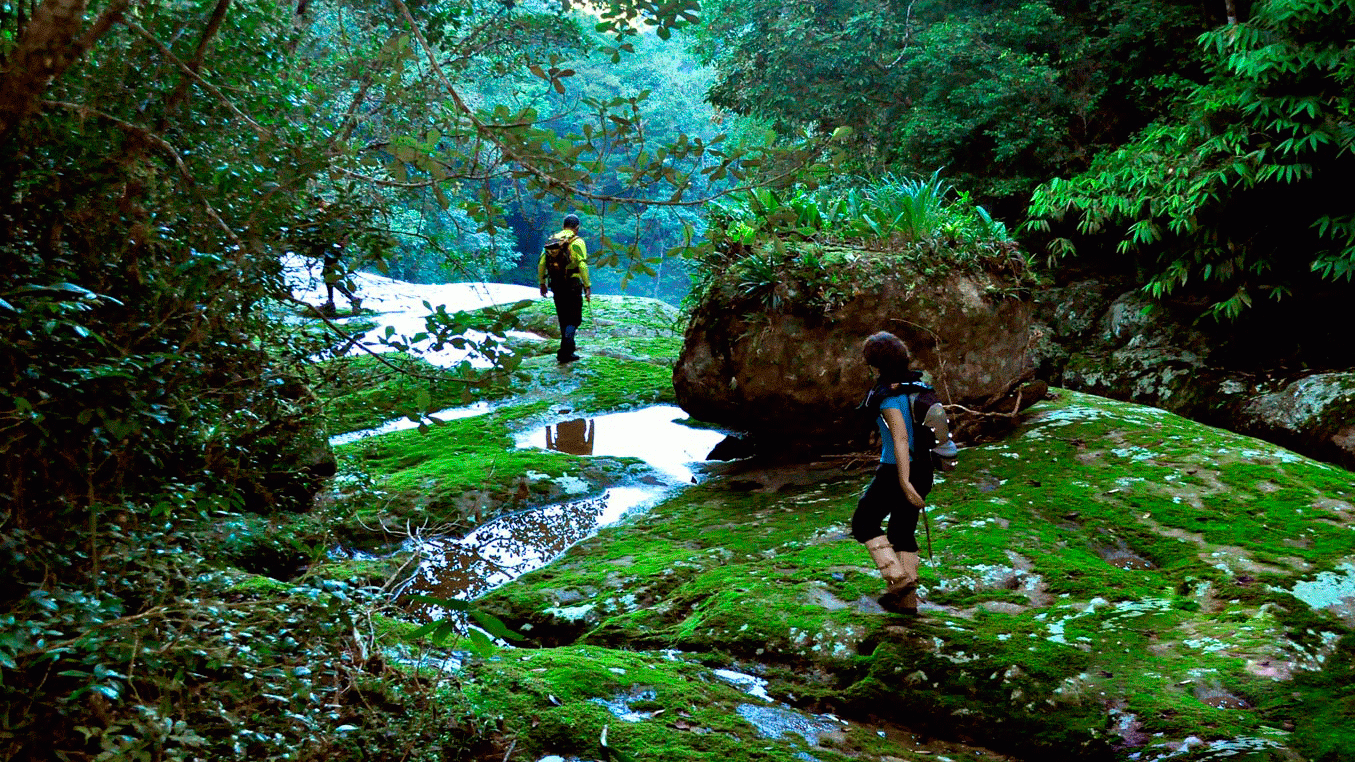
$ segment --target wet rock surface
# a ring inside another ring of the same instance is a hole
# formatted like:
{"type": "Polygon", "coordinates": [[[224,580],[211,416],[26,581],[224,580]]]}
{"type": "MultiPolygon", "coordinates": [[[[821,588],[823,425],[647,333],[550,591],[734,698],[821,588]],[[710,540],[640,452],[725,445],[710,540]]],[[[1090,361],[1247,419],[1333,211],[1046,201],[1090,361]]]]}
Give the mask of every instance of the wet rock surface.
{"type": "Polygon", "coordinates": [[[1322,340],[1345,349],[1340,352],[1312,350],[1329,369],[1310,369],[1286,354],[1303,345],[1311,349],[1314,334],[1332,329],[1329,319],[1318,324],[1291,317],[1289,329],[1272,326],[1265,334],[1257,329],[1267,321],[1225,326],[1197,321],[1195,312],[1154,302],[1139,290],[1096,281],[1083,281],[1039,292],[1034,299],[1039,376],[1057,386],[1154,406],[1272,442],[1355,471],[1355,370],[1347,369],[1348,336],[1328,337],[1322,340]]]}
{"type": "MultiPolygon", "coordinates": [[[[597,353],[563,369],[549,357],[526,360],[530,385],[478,414],[429,428],[430,434],[386,434],[337,447],[342,468],[363,463],[374,482],[339,508],[400,507],[401,524],[474,556],[478,570],[447,557],[452,575],[483,583],[496,569],[513,578],[474,604],[504,619],[525,639],[460,653],[454,664],[424,637],[384,646],[386,664],[443,674],[506,739],[495,759],[584,762],[616,758],[780,762],[870,760],[1271,760],[1347,758],[1355,746],[1343,708],[1352,698],[1355,505],[1349,474],[1257,440],[1211,429],[1154,409],[1069,392],[1038,403],[1005,441],[964,450],[961,469],[937,485],[929,515],[932,553],[923,553],[921,617],[887,616],[876,601],[882,585],[868,556],[848,535],[849,517],[873,464],[845,457],[804,463],[751,460],[707,465],[684,487],[637,458],[598,455],[605,429],[575,421],[671,399],[668,378],[681,342],[662,330],[658,305],[603,297],[593,307],[617,323],[588,336],[597,353]],[[672,492],[600,531],[588,525],[609,511],[597,499],[622,483],[672,487],[672,492]],[[521,539],[557,540],[569,549],[558,559],[513,545],[521,539]],[[478,512],[483,533],[462,529],[455,499],[478,512]],[[573,452],[578,441],[593,442],[593,456],[573,452]],[[557,524],[534,521],[559,506],[557,524]],[[526,525],[496,533],[519,518],[526,525]]],[[[312,573],[361,568],[378,584],[407,559],[349,560],[312,573]]],[[[419,624],[376,618],[356,625],[407,634],[419,624]]],[[[554,320],[544,307],[530,319],[545,325],[554,320]]]]}
{"type": "MultiPolygon", "coordinates": [[[[770,699],[805,712],[981,746],[1014,759],[1305,759],[1329,730],[1313,709],[1343,695],[1324,675],[1338,675],[1355,641],[1349,616],[1355,596],[1355,536],[1349,506],[1355,497],[1347,472],[1249,438],[1203,426],[1159,410],[1064,391],[1029,411],[1013,438],[964,451],[963,467],[936,486],[929,514],[933,554],[923,561],[920,617],[885,615],[873,601],[882,586],[867,554],[845,531],[868,468],[820,465],[811,483],[746,471],[736,476],[756,488],[731,488],[728,476],[712,479],[573,547],[562,558],[486,596],[482,605],[542,645],[687,655],[762,676],[770,699]]],[[[839,739],[812,717],[787,721],[785,738],[800,739],[815,760],[845,749],[860,755],[859,740],[839,739]]],[[[782,710],[763,706],[744,712],[764,719],[782,710]]],[[[916,758],[895,747],[895,758],[916,758]]]]}

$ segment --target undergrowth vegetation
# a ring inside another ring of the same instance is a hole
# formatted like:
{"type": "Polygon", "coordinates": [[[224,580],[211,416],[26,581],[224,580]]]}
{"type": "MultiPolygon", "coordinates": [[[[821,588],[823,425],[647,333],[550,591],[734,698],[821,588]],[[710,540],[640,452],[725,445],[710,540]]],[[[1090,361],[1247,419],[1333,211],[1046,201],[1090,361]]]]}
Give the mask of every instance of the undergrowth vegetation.
{"type": "Polygon", "coordinates": [[[1208,63],[1209,82],[1183,90],[1175,107],[1145,128],[1133,141],[1098,156],[1087,171],[1069,179],[1053,178],[1034,193],[1027,230],[1047,238],[1050,257],[1103,258],[1113,248],[1116,258],[1133,263],[1146,278],[1145,290],[1159,298],[1186,293],[1203,296],[1206,315],[1231,321],[1266,300],[1300,302],[1304,295],[1337,284],[1345,295],[1355,278],[1355,216],[1350,209],[1348,180],[1355,158],[1355,129],[1352,125],[1355,62],[1349,40],[1355,5],[1327,0],[1257,2],[1248,21],[1216,29],[1199,37],[1200,56],[1208,63]]]}
{"type": "MultiPolygon", "coordinates": [[[[0,733],[0,756],[7,759],[124,760],[260,759],[465,759],[483,740],[486,720],[475,716],[459,693],[413,669],[396,669],[397,658],[420,659],[417,648],[397,649],[399,636],[379,614],[390,605],[381,588],[310,576],[283,583],[230,570],[193,549],[200,543],[163,516],[165,505],[193,498],[185,491],[163,495],[159,506],[120,506],[99,538],[102,567],[85,583],[22,584],[22,596],[6,613],[0,647],[0,700],[7,709],[0,733]]],[[[31,542],[21,558],[12,539],[4,548],[12,565],[62,576],[83,559],[65,559],[51,547],[31,542]]],[[[197,517],[207,527],[233,514],[213,509],[197,517]]]]}
{"type": "Polygon", "coordinates": [[[872,285],[897,276],[895,261],[903,261],[927,277],[954,271],[1008,276],[1017,287],[1035,282],[1023,254],[1003,223],[941,179],[939,170],[927,178],[913,179],[886,174],[870,180],[859,179],[845,185],[810,189],[802,186],[787,190],[757,189],[713,205],[707,243],[696,255],[702,264],[689,302],[716,295],[722,303],[737,303],[776,311],[791,307],[829,313],[872,285]]]}
{"type": "Polygon", "coordinates": [[[819,241],[848,242],[866,248],[886,250],[909,244],[960,246],[964,243],[1008,243],[1012,240],[1004,224],[992,218],[984,208],[972,202],[967,192],[955,195],[954,187],[942,180],[939,169],[927,178],[900,177],[890,173],[812,190],[801,186],[781,191],[768,188],[750,190],[725,202],[712,202],[714,237],[738,245],[751,246],[761,238],[778,235],[819,241]]]}

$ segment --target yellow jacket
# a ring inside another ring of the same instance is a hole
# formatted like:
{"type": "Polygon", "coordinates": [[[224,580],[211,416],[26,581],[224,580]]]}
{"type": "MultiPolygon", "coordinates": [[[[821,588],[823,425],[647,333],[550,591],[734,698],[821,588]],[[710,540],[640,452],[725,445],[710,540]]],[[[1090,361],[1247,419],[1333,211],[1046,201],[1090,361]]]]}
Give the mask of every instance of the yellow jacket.
{"type": "MultiPolygon", "coordinates": [[[[570,245],[570,264],[568,271],[577,271],[577,276],[585,289],[591,289],[587,260],[587,250],[584,240],[568,229],[563,229],[552,236],[552,239],[566,239],[574,235],[574,239],[570,245]]],[[[547,274],[546,255],[543,249],[538,261],[538,283],[543,286],[547,283],[547,274]]]]}

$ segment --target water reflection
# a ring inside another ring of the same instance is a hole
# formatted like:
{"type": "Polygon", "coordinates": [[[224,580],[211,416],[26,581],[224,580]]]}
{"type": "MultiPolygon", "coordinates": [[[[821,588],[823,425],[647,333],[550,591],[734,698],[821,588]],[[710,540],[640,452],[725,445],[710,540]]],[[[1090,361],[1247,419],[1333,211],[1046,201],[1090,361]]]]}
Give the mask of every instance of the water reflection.
{"type": "MultiPolygon", "coordinates": [[[[471,600],[509,581],[545,565],[574,544],[594,534],[599,527],[616,522],[629,510],[656,502],[667,490],[657,487],[615,487],[599,497],[556,504],[501,517],[478,528],[464,538],[433,539],[420,542],[417,549],[422,560],[414,577],[398,592],[398,596],[426,595],[446,599],[471,600]]],[[[423,604],[414,604],[410,610],[426,619],[445,618],[448,612],[423,604]]]]}
{"type": "Polygon", "coordinates": [[[585,456],[593,454],[596,425],[594,421],[588,419],[578,418],[560,422],[556,424],[553,431],[551,425],[545,426],[546,448],[571,454],[585,456]]]}
{"type": "Polygon", "coordinates": [[[517,436],[517,447],[541,447],[544,441],[546,448],[579,455],[635,457],[643,460],[666,476],[679,483],[690,483],[696,480],[692,464],[706,460],[706,456],[725,436],[724,432],[690,427],[677,422],[688,415],[681,408],[671,405],[659,405],[628,412],[603,415],[591,420],[578,418],[523,432],[517,436]]]}

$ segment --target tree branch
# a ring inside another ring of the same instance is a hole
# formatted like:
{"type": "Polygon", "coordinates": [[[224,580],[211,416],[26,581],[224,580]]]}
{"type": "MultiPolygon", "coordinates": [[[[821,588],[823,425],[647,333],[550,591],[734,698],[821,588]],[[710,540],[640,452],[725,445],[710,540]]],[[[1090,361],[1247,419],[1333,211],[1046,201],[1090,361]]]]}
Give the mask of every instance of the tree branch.
{"type": "Polygon", "coordinates": [[[163,131],[168,125],[168,121],[175,111],[186,101],[190,84],[193,80],[202,81],[197,75],[205,59],[208,46],[219,30],[233,0],[218,0],[211,17],[200,38],[192,60],[185,66],[176,60],[186,70],[177,87],[166,101],[164,114],[162,114],[158,130],[163,131]]]}
{"type": "Polygon", "coordinates": [[[904,25],[904,35],[903,46],[897,57],[884,68],[888,70],[900,63],[907,51],[910,43],[912,27],[911,16],[913,5],[915,0],[910,0],[909,4],[906,10],[904,25]]]}
{"type": "Polygon", "coordinates": [[[195,68],[177,58],[169,48],[143,28],[131,20],[124,19],[122,23],[129,29],[155,46],[166,59],[178,66],[187,81],[191,79],[213,95],[229,110],[248,125],[259,137],[270,137],[269,133],[253,119],[239,110],[220,89],[205,80],[200,76],[195,68]]]}
{"type": "Polygon", "coordinates": [[[82,116],[94,116],[109,122],[130,133],[134,134],[159,149],[170,158],[181,176],[208,215],[234,244],[243,248],[243,244],[233,230],[226,224],[199,189],[186,164],[176,150],[166,141],[146,128],[131,123],[111,115],[83,105],[57,101],[42,101],[41,105],[48,108],[55,107],[74,111],[82,116]]]}
{"type": "MultiPolygon", "coordinates": [[[[792,176],[804,166],[805,162],[800,162],[783,172],[757,184],[751,183],[714,193],[701,199],[687,200],[671,198],[663,200],[626,197],[596,193],[559,178],[538,166],[531,158],[519,153],[501,139],[493,135],[494,127],[480,120],[462,98],[443,70],[435,54],[403,0],[391,0],[405,19],[411,34],[424,53],[430,67],[449,96],[455,108],[472,127],[476,133],[494,146],[513,164],[549,188],[593,201],[605,203],[638,204],[675,207],[700,205],[733,193],[749,190],[768,183],[774,183],[792,176]]],[[[816,155],[832,138],[824,138],[807,155],[816,155]]]]}

